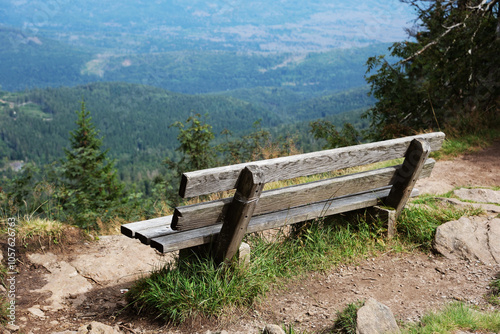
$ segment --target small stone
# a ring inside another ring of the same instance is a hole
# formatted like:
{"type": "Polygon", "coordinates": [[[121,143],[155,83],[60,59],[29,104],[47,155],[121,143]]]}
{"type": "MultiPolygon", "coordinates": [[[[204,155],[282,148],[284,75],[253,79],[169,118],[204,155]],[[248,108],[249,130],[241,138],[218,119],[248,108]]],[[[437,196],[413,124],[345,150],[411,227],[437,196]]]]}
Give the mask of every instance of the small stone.
{"type": "Polygon", "coordinates": [[[285,334],[285,332],[282,328],[277,325],[271,324],[267,324],[269,325],[266,325],[263,331],[263,334],[285,334]]]}
{"type": "Polygon", "coordinates": [[[40,318],[45,318],[45,314],[40,308],[36,307],[31,307],[33,308],[28,308],[28,310],[31,314],[40,318]]]}
{"type": "Polygon", "coordinates": [[[14,332],[19,330],[20,328],[20,326],[15,325],[8,323],[7,324],[5,327],[7,330],[14,331],[14,332]]]}

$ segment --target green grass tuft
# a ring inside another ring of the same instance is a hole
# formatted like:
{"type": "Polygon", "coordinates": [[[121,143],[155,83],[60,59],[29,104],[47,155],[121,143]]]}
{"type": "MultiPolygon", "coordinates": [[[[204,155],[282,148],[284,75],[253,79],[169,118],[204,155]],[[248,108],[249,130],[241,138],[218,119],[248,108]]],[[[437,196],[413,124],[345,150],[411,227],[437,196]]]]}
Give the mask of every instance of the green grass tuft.
{"type": "Polygon", "coordinates": [[[420,247],[424,250],[431,250],[432,244],[437,227],[446,222],[456,220],[464,216],[474,216],[482,213],[482,209],[476,209],[471,207],[463,208],[457,208],[451,205],[439,205],[438,199],[428,196],[423,196],[412,203],[417,205],[412,205],[404,210],[398,220],[397,227],[397,233],[401,240],[405,242],[414,244],[420,247]]]}
{"type": "Polygon", "coordinates": [[[227,307],[248,306],[259,296],[263,294],[267,289],[262,280],[258,280],[258,275],[245,275],[243,271],[236,268],[232,271],[216,266],[213,261],[191,259],[190,262],[181,262],[180,266],[168,265],[161,269],[154,272],[149,276],[138,281],[127,294],[128,299],[140,313],[149,314],[169,322],[181,322],[190,317],[199,316],[216,316],[222,313],[227,307]]]}
{"type": "Polygon", "coordinates": [[[430,313],[424,316],[418,324],[409,325],[402,333],[428,334],[441,333],[455,333],[460,330],[464,331],[483,332],[492,332],[496,333],[500,331],[500,312],[496,311],[492,312],[479,312],[462,303],[453,303],[448,305],[441,311],[434,313],[430,313]]]}
{"type": "Polygon", "coordinates": [[[487,297],[488,302],[493,305],[498,306],[500,306],[500,278],[498,278],[489,283],[490,289],[490,291],[487,297]]]}
{"type": "Polygon", "coordinates": [[[463,136],[456,138],[452,137],[448,137],[444,142],[441,149],[437,151],[431,153],[431,157],[436,159],[451,158],[459,156],[468,153],[476,152],[481,150],[491,145],[494,140],[499,138],[500,134],[499,130],[492,130],[488,131],[484,131],[478,134],[471,134],[463,136]]]}
{"type": "Polygon", "coordinates": [[[357,322],[357,313],[360,308],[364,305],[364,301],[357,301],[357,302],[349,304],[341,311],[337,313],[337,318],[334,324],[334,327],[332,333],[352,334],[356,334],[357,322]]]}

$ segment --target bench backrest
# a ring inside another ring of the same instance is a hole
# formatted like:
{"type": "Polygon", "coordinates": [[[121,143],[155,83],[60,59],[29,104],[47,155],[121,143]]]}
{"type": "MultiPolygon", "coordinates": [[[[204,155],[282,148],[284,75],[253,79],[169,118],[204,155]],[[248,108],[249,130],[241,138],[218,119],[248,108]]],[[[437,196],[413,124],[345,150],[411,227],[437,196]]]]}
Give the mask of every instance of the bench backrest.
{"type": "MultiPolygon", "coordinates": [[[[196,171],[183,174],[179,194],[183,197],[191,197],[229,190],[236,188],[239,176],[245,167],[251,166],[261,172],[265,183],[330,172],[342,169],[401,158],[407,154],[410,145],[416,138],[424,141],[429,145],[429,150],[434,151],[441,148],[445,135],[441,132],[437,132],[390,140],[310,153],[196,171]]],[[[310,204],[348,195],[392,186],[401,167],[400,165],[376,170],[348,175],[325,180],[267,191],[262,193],[253,214],[255,216],[310,204]]],[[[183,231],[219,224],[223,221],[232,198],[224,199],[176,208],[172,221],[172,230],[183,231]]],[[[434,164],[433,159],[428,159],[423,166],[421,177],[429,176],[434,164]]]]}

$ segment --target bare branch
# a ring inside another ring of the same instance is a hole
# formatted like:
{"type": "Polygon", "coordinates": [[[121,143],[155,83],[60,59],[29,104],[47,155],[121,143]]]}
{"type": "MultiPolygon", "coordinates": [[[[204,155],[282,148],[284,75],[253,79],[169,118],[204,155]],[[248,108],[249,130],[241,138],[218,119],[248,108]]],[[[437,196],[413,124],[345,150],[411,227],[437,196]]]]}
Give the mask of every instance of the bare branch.
{"type": "Polygon", "coordinates": [[[405,63],[409,61],[418,56],[424,52],[429,48],[432,46],[437,44],[440,40],[442,38],[452,31],[454,29],[460,26],[464,25],[464,22],[461,22],[446,28],[448,29],[447,30],[431,42],[427,44],[421,49],[412,55],[405,59],[399,62],[401,64],[405,63]]]}

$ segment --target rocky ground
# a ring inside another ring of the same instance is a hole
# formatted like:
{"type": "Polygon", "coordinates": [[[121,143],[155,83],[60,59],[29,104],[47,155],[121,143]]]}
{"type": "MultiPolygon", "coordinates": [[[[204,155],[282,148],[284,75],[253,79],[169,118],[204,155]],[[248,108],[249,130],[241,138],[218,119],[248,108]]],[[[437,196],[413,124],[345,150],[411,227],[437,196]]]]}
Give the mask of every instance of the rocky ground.
{"type": "MultiPolygon", "coordinates": [[[[172,259],[172,254],[160,255],[137,241],[121,236],[105,236],[96,241],[86,241],[76,237],[61,247],[32,252],[21,255],[16,286],[17,301],[16,326],[3,330],[7,332],[34,333],[77,333],[87,333],[85,326],[95,321],[115,327],[115,333],[205,333],[209,331],[225,330],[231,333],[258,333],[267,323],[282,324],[293,324],[295,329],[319,333],[331,327],[337,312],[351,302],[372,297],[390,307],[397,319],[405,321],[416,321],[423,313],[455,300],[465,301],[486,309],[492,308],[484,299],[489,283],[500,271],[498,262],[485,263],[478,260],[451,259],[436,255],[416,252],[405,254],[385,253],[351,265],[344,265],[323,273],[314,273],[284,288],[272,290],[253,310],[227,317],[218,321],[197,320],[178,327],[170,327],[164,324],[139,317],[122,310],[125,302],[123,293],[138,276],[172,259]]],[[[457,187],[485,187],[500,186],[500,142],[496,142],[492,147],[478,153],[466,155],[452,160],[438,162],[430,178],[419,182],[417,186],[421,192],[442,194],[457,187]]],[[[497,216],[499,206],[491,203],[487,211],[491,217],[497,216]]],[[[457,206],[465,203],[456,201],[457,206]]]]}

